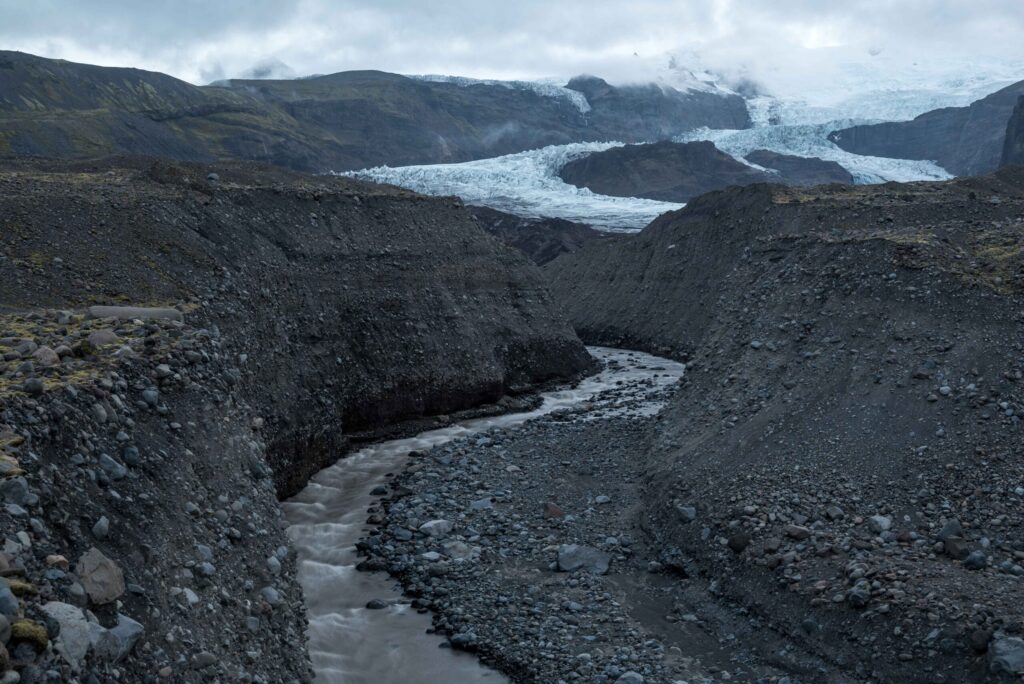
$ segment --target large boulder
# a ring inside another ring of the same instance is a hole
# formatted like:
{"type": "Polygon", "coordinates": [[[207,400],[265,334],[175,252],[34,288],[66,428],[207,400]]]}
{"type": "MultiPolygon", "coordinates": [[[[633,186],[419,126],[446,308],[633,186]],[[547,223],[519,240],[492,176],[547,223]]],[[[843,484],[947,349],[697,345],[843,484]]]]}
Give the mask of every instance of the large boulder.
{"type": "Polygon", "coordinates": [[[1024,674],[1024,638],[1000,636],[994,639],[989,646],[989,668],[992,673],[1002,673],[1019,675],[1024,674]]]}
{"type": "Polygon", "coordinates": [[[90,624],[80,608],[63,602],[51,601],[42,606],[42,611],[61,626],[55,645],[56,649],[76,673],[79,669],[90,647],[90,624]]]}
{"type": "Polygon", "coordinates": [[[93,546],[80,559],[75,570],[84,589],[92,602],[99,605],[110,603],[124,594],[126,586],[122,571],[118,565],[93,546]]]}
{"type": "Polygon", "coordinates": [[[608,572],[612,556],[607,553],[594,548],[575,544],[564,544],[558,549],[557,569],[562,572],[584,571],[591,574],[602,575],[608,572]]]}

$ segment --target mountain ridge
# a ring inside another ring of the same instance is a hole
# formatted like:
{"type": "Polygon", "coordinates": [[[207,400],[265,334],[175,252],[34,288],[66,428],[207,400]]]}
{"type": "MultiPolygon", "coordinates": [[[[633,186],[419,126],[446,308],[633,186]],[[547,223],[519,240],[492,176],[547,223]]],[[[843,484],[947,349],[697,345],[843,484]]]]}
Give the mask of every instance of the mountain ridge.
{"type": "Polygon", "coordinates": [[[594,99],[585,113],[571,100],[493,84],[424,80],[373,70],[351,71],[300,79],[272,80],[234,79],[207,86],[195,86],[158,72],[79,64],[8,51],[0,53],[0,155],[87,158],[124,154],[150,154],[191,161],[235,160],[267,162],[304,171],[342,171],[378,166],[470,161],[556,144],[619,139],[628,142],[664,138],[699,126],[742,128],[751,125],[745,101],[737,95],[672,90],[656,86],[614,86],[593,77],[579,77],[566,86],[594,99]]]}

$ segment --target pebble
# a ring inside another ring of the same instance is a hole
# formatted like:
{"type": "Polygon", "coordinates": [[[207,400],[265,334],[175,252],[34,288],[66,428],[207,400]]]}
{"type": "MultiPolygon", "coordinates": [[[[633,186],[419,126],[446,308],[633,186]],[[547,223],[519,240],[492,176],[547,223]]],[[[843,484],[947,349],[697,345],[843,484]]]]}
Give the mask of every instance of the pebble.
{"type": "Polygon", "coordinates": [[[627,671],[620,676],[615,680],[615,684],[644,684],[645,678],[639,673],[632,671],[627,671]]]}
{"type": "Polygon", "coordinates": [[[123,479],[127,474],[127,468],[107,454],[100,454],[99,463],[101,468],[111,479],[115,481],[123,479]]]}
{"type": "Polygon", "coordinates": [[[575,544],[563,544],[558,548],[557,569],[563,572],[573,572],[579,570],[593,574],[601,575],[608,572],[612,556],[607,553],[594,548],[575,544]]]}
{"type": "Polygon", "coordinates": [[[881,515],[876,515],[868,518],[868,525],[870,530],[876,534],[880,534],[889,530],[892,526],[892,521],[889,517],[881,515]]]}
{"type": "Polygon", "coordinates": [[[20,604],[17,598],[11,590],[9,582],[4,578],[0,577],[0,615],[3,615],[10,619],[14,619],[18,615],[20,604]]]}
{"type": "Polygon", "coordinates": [[[439,538],[443,537],[453,530],[453,526],[450,521],[442,519],[437,519],[426,522],[418,528],[419,532],[429,537],[439,538]]]}
{"type": "Polygon", "coordinates": [[[470,509],[474,511],[478,511],[489,510],[493,508],[493,503],[490,497],[472,501],[470,504],[470,509]]]}
{"type": "Polygon", "coordinates": [[[963,561],[963,566],[971,570],[981,570],[988,566],[988,559],[984,552],[976,550],[970,553],[963,561]]]}
{"type": "Polygon", "coordinates": [[[109,533],[110,524],[109,520],[106,516],[102,516],[92,527],[92,532],[93,536],[100,540],[106,539],[109,533]]]}
{"type": "Polygon", "coordinates": [[[23,477],[10,477],[0,481],[0,495],[6,503],[20,506],[24,506],[29,500],[29,482],[23,477]]]}
{"type": "Polygon", "coordinates": [[[43,380],[37,377],[33,377],[27,379],[23,384],[24,391],[31,396],[39,396],[43,394],[45,390],[45,386],[43,380]]]}
{"type": "Polygon", "coordinates": [[[214,654],[207,651],[203,651],[193,656],[192,660],[192,664],[195,669],[200,670],[210,667],[216,664],[218,660],[214,654]]]}

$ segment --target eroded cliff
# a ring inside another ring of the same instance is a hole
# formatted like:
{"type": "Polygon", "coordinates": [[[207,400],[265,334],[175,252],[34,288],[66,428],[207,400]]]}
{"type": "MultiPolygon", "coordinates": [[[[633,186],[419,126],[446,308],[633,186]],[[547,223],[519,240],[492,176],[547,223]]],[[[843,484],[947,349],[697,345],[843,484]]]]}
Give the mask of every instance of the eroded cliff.
{"type": "Polygon", "coordinates": [[[22,674],[52,669],[63,677],[80,670],[102,679],[195,678],[289,681],[309,678],[303,605],[275,497],[294,493],[313,473],[343,454],[352,436],[417,419],[436,426],[459,410],[498,411],[538,384],[569,379],[590,367],[591,359],[570,327],[555,311],[538,270],[522,255],[484,233],[460,203],[347,180],[304,176],[260,166],[175,164],[146,158],[71,165],[59,162],[11,164],[0,170],[0,353],[0,461],[5,508],[0,513],[5,540],[0,566],[13,581],[0,586],[0,611],[14,626],[9,655],[22,674]],[[89,310],[89,305],[132,304],[171,306],[170,319],[150,319],[154,312],[89,310]]]}

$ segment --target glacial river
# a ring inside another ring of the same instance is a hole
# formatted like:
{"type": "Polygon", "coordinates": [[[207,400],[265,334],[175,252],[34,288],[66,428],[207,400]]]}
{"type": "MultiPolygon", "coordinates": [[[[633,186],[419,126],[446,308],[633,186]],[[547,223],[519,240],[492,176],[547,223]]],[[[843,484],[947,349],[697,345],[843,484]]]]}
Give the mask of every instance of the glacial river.
{"type": "Polygon", "coordinates": [[[592,347],[590,352],[604,364],[604,369],[573,387],[544,393],[542,405],[532,411],[465,421],[408,438],[383,442],[359,450],[318,473],[298,495],[282,504],[289,524],[288,533],[298,554],[300,584],[304,592],[309,620],[309,649],[318,682],[333,684],[495,684],[509,681],[500,673],[482,666],[474,656],[443,647],[443,637],[426,633],[432,618],[413,609],[394,580],[386,574],[356,571],[360,559],[354,546],[369,530],[367,509],[379,498],[369,492],[388,481],[387,474],[401,472],[411,451],[422,451],[450,441],[497,428],[507,428],[556,411],[588,405],[588,415],[597,418],[621,411],[624,394],[631,398],[629,411],[634,414],[653,414],[661,409],[660,392],[680,379],[684,365],[638,352],[592,347]],[[367,609],[367,602],[379,598],[389,605],[383,609],[367,609]],[[601,396],[608,390],[615,390],[607,398],[601,396]]]}

